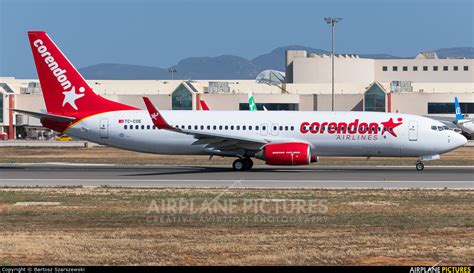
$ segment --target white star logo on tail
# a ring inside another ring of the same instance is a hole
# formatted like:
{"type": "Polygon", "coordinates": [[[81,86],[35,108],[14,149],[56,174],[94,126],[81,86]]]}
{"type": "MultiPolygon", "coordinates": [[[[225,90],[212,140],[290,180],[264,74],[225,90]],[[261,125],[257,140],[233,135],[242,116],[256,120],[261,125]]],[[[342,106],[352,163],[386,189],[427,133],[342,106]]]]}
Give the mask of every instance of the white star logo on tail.
{"type": "Polygon", "coordinates": [[[156,120],[159,115],[158,113],[154,113],[151,115],[152,119],[156,120]]]}
{"type": "Polygon", "coordinates": [[[78,110],[78,109],[75,103],[76,100],[84,96],[86,94],[76,94],[75,89],[75,87],[72,87],[70,91],[62,92],[64,94],[64,98],[62,106],[65,107],[63,106],[67,103],[76,110],[78,110]]]}

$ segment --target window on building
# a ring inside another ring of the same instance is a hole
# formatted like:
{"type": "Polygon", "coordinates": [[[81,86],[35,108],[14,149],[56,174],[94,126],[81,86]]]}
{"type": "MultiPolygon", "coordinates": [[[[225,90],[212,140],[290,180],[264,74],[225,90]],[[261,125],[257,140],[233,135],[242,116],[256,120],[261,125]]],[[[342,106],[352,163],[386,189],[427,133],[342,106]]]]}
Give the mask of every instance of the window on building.
{"type": "Polygon", "coordinates": [[[448,66],[443,66],[443,71],[448,71],[448,66]]]}
{"type": "Polygon", "coordinates": [[[428,66],[423,66],[423,71],[428,71],[428,66]]]}
{"type": "Polygon", "coordinates": [[[468,71],[469,69],[469,67],[468,66],[464,66],[463,69],[464,71],[468,71]]]}
{"type": "Polygon", "coordinates": [[[387,66],[383,66],[382,69],[383,71],[387,71],[388,70],[387,66]]]}
{"type": "Polygon", "coordinates": [[[413,71],[418,71],[418,67],[417,66],[413,66],[413,71]]]}
{"type": "Polygon", "coordinates": [[[392,69],[392,71],[398,71],[398,67],[397,66],[393,66],[392,69]]]}
{"type": "Polygon", "coordinates": [[[453,70],[456,71],[458,71],[458,66],[453,66],[453,70]]]}
{"type": "Polygon", "coordinates": [[[172,110],[192,110],[192,95],[190,91],[182,84],[172,93],[172,110]]]}
{"type": "MultiPolygon", "coordinates": [[[[427,106],[428,108],[428,114],[454,114],[455,112],[455,107],[453,102],[438,102],[434,103],[428,102],[427,106]]],[[[464,114],[474,114],[474,103],[460,103],[461,112],[464,114]]]]}
{"type": "MultiPolygon", "coordinates": [[[[256,105],[258,110],[263,110],[264,105],[266,109],[272,111],[298,111],[299,109],[299,104],[295,103],[257,103],[256,105]]],[[[239,110],[249,110],[249,106],[248,103],[240,103],[239,106],[239,110]]]]}
{"type": "Polygon", "coordinates": [[[374,84],[365,92],[364,97],[364,111],[368,111],[385,112],[385,97],[386,99],[385,93],[378,84],[374,84]]]}
{"type": "Polygon", "coordinates": [[[438,71],[438,66],[433,66],[433,71],[438,71]]]}
{"type": "Polygon", "coordinates": [[[408,71],[408,67],[407,66],[403,66],[402,70],[403,68],[403,71],[408,71]]]}

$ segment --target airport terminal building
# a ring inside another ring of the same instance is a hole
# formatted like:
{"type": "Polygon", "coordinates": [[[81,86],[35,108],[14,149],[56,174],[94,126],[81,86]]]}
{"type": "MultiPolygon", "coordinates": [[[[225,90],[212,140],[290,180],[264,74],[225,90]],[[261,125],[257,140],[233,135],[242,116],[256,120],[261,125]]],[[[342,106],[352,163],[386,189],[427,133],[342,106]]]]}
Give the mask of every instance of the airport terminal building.
{"type": "MultiPolygon", "coordinates": [[[[286,63],[285,72],[269,70],[263,72],[254,80],[88,80],[89,85],[98,93],[106,98],[141,108],[145,108],[141,96],[149,96],[159,109],[174,110],[200,110],[200,100],[204,100],[211,110],[248,110],[247,93],[253,92],[259,110],[264,106],[269,110],[302,111],[326,111],[331,109],[332,76],[330,55],[308,53],[301,50],[287,50],[286,55],[286,63]]],[[[408,113],[421,115],[452,116],[454,112],[454,96],[458,97],[464,114],[474,114],[474,59],[446,58],[441,59],[433,52],[421,53],[413,59],[370,59],[351,54],[340,54],[335,56],[335,109],[341,111],[371,111],[408,113]]],[[[51,137],[52,132],[42,127],[38,119],[19,114],[9,110],[14,108],[42,112],[46,111],[38,79],[0,78],[0,134],[8,134],[8,138],[32,138],[47,139],[51,137]]]]}

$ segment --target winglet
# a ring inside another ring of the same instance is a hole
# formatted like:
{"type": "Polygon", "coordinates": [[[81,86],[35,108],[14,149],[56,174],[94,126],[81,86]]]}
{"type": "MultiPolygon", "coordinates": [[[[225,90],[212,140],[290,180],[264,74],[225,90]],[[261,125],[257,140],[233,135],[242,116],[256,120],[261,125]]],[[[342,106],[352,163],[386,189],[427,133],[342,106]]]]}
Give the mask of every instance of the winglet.
{"type": "Polygon", "coordinates": [[[460,105],[458,101],[458,99],[459,98],[455,97],[455,108],[456,120],[459,121],[464,119],[464,118],[461,111],[460,105]]]}
{"type": "Polygon", "coordinates": [[[159,112],[154,106],[148,97],[143,97],[144,102],[151,118],[154,125],[159,129],[163,129],[172,130],[173,128],[166,121],[159,112]]]}
{"type": "Polygon", "coordinates": [[[210,110],[208,106],[207,105],[204,100],[200,100],[200,103],[202,110],[208,111],[210,110]]]}

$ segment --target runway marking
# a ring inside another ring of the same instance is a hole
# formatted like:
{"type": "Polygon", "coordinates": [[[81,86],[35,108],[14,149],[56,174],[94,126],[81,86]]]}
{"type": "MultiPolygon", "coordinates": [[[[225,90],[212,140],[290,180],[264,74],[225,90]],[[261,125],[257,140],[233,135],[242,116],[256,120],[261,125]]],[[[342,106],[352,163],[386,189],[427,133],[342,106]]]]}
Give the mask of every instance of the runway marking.
{"type": "Polygon", "coordinates": [[[233,180],[225,179],[227,180],[204,179],[178,179],[180,180],[172,179],[71,179],[66,178],[64,179],[35,179],[33,178],[29,179],[25,178],[25,179],[19,178],[21,179],[0,179],[0,182],[13,181],[47,181],[51,182],[58,181],[97,182],[226,182],[233,183],[237,181],[244,182],[260,182],[283,183],[293,182],[298,183],[327,183],[331,182],[336,183],[380,183],[384,182],[388,183],[393,182],[397,183],[401,182],[406,183],[453,183],[466,182],[474,184],[474,182],[470,180],[267,180],[237,179],[233,180]]]}

